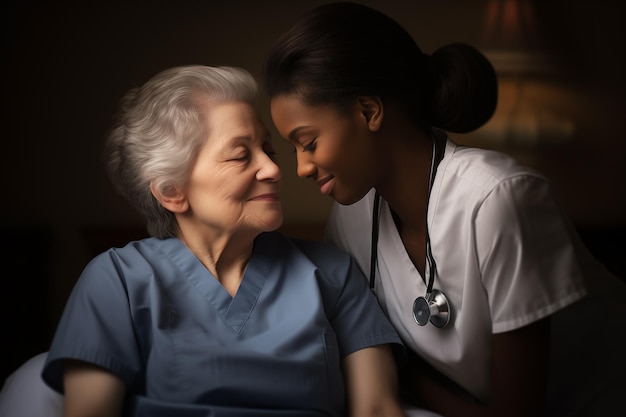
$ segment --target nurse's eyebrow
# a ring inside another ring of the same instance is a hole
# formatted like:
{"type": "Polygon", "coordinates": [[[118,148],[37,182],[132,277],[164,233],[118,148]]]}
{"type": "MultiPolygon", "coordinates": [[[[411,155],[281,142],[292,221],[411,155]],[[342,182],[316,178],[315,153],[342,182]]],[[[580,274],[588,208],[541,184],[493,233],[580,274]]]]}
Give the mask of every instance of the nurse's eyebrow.
{"type": "Polygon", "coordinates": [[[299,126],[291,131],[288,136],[288,139],[291,141],[296,141],[296,136],[299,131],[303,129],[309,128],[311,126],[299,126]]]}

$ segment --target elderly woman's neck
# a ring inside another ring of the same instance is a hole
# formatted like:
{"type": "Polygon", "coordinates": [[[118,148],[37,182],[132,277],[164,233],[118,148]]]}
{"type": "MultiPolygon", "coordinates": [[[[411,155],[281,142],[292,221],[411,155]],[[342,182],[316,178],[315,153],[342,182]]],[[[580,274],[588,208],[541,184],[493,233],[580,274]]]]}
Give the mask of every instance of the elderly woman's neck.
{"type": "Polygon", "coordinates": [[[248,233],[240,232],[234,234],[226,233],[213,233],[209,234],[193,233],[185,233],[180,231],[179,238],[207,269],[222,285],[233,298],[236,293],[243,277],[253,250],[254,236],[248,233]]]}

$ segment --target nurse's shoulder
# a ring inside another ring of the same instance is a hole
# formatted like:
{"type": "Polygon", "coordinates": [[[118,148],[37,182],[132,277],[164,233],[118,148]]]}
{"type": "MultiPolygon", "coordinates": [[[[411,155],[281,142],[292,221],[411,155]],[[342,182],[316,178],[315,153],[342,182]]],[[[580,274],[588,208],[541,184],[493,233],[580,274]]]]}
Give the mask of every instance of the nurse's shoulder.
{"type": "Polygon", "coordinates": [[[503,182],[516,178],[525,177],[545,183],[546,178],[538,172],[521,164],[511,156],[499,151],[479,148],[454,145],[451,152],[447,152],[440,166],[441,173],[438,169],[438,175],[444,176],[448,179],[452,176],[457,181],[475,185],[487,189],[494,188],[503,182]]]}

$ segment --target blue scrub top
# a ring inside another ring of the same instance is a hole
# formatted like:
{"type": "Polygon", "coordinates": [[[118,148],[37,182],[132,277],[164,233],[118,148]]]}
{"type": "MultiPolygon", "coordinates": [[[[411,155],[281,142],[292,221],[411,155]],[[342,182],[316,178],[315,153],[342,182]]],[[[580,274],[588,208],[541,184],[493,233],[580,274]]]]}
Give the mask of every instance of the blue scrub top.
{"type": "Polygon", "coordinates": [[[42,376],[49,385],[61,393],[63,389],[62,359],[71,358],[93,363],[119,376],[127,386],[127,416],[263,416],[267,415],[312,416],[339,416],[345,414],[345,394],[340,362],[343,357],[360,349],[386,343],[401,344],[399,337],[382,312],[357,265],[346,252],[321,243],[288,239],[277,233],[263,233],[256,239],[253,253],[238,292],[233,298],[179,239],[147,239],[130,243],[122,249],[111,249],[94,258],[86,267],[71,294],[56,332],[42,376]]]}

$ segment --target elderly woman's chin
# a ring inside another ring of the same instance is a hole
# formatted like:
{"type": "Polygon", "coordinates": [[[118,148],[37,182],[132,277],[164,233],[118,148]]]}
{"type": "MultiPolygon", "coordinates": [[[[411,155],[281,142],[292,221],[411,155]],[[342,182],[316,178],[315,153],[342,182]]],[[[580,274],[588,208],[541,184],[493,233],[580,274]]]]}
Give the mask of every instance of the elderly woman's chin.
{"type": "Polygon", "coordinates": [[[256,215],[252,223],[253,227],[258,230],[259,233],[273,231],[277,229],[282,225],[283,221],[283,212],[280,203],[272,205],[275,207],[269,207],[256,215]]]}
{"type": "Polygon", "coordinates": [[[283,221],[283,217],[282,208],[279,207],[273,215],[269,216],[268,215],[267,227],[262,231],[273,231],[277,229],[282,225],[283,221]]]}

